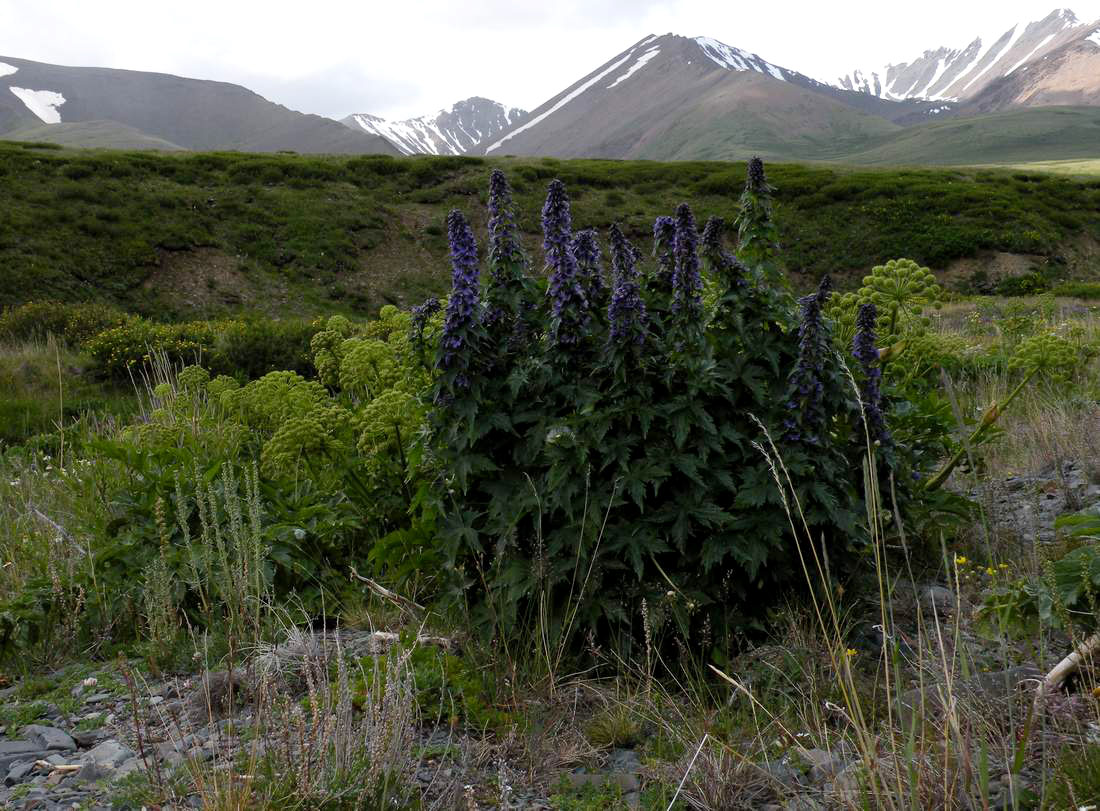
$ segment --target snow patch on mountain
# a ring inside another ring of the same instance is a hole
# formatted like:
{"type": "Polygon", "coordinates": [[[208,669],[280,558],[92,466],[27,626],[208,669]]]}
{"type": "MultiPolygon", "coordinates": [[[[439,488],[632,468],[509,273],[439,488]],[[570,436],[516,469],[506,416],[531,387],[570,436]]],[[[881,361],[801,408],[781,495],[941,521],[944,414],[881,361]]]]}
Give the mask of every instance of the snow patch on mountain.
{"type": "Polygon", "coordinates": [[[632,49],[623,57],[563,97],[546,111],[528,121],[523,125],[512,131],[486,149],[486,154],[494,151],[501,147],[505,142],[538,124],[598,83],[629,60],[637,48],[632,49]]]}
{"type": "Polygon", "coordinates": [[[1020,67],[1032,59],[1035,54],[1044,47],[1054,38],[1055,34],[1050,34],[1045,38],[1033,49],[1024,57],[1010,68],[1005,74],[1006,76],[1011,74],[1020,67]]]}
{"type": "Polygon", "coordinates": [[[14,86],[9,88],[11,92],[19,98],[29,110],[45,123],[50,124],[61,123],[61,116],[57,108],[65,103],[65,97],[60,93],[51,91],[20,88],[14,86]]]}
{"type": "Polygon", "coordinates": [[[625,73],[608,86],[609,89],[616,87],[634,74],[660,53],[660,46],[656,46],[643,53],[637,60],[625,73]]]}
{"type": "Polygon", "coordinates": [[[1057,47],[1083,27],[1070,9],[1057,9],[1044,18],[1033,22],[1020,22],[998,34],[980,36],[961,49],[942,48],[926,51],[919,57],[908,62],[892,63],[873,71],[857,70],[839,79],[835,86],[892,100],[916,99],[939,100],[953,100],[981,90],[984,82],[1009,75],[1053,47],[1057,47]]]}
{"type": "Polygon", "coordinates": [[[401,121],[391,121],[369,114],[355,114],[342,120],[345,125],[385,138],[404,154],[460,155],[507,128],[526,115],[525,111],[482,98],[474,97],[454,104],[450,111],[444,109],[435,114],[401,121]]]}
{"type": "Polygon", "coordinates": [[[1100,30],[1098,30],[1092,34],[1085,39],[1090,42],[1100,47],[1100,30]]]}
{"type": "Polygon", "coordinates": [[[18,68],[9,64],[0,61],[0,77],[11,75],[17,72],[18,68]]]}
{"type": "Polygon", "coordinates": [[[751,71],[768,74],[778,79],[786,81],[782,69],[764,60],[757,55],[727,45],[709,37],[696,37],[695,40],[700,46],[707,57],[720,66],[729,70],[744,71],[751,71]]]}

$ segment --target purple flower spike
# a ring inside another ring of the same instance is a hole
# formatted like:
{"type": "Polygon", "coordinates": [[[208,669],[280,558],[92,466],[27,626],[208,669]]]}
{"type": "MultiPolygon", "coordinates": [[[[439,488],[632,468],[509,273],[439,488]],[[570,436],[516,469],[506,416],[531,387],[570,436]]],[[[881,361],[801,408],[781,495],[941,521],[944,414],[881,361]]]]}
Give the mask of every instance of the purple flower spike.
{"type": "Polygon", "coordinates": [[[853,355],[859,363],[863,373],[861,396],[863,411],[871,440],[886,445],[890,443],[891,439],[885,420],[881,387],[881,369],[879,365],[879,352],[876,345],[876,331],[877,309],[874,303],[868,302],[861,305],[856,319],[856,331],[853,341],[853,355]]]}
{"type": "Polygon", "coordinates": [[[511,192],[504,174],[501,170],[495,169],[491,174],[488,207],[489,252],[488,257],[491,270],[492,281],[495,285],[504,282],[501,277],[510,267],[522,263],[522,255],[516,234],[517,230],[512,202],[511,192]]]}
{"type": "Polygon", "coordinates": [[[756,194],[769,190],[766,177],[763,161],[758,157],[754,156],[749,162],[747,168],[747,176],[746,189],[756,194]]]}
{"type": "Polygon", "coordinates": [[[447,222],[453,271],[452,276],[452,292],[448,303],[441,344],[443,351],[440,366],[445,369],[452,368],[461,358],[469,331],[477,323],[480,298],[477,248],[473,233],[465,217],[457,210],[452,210],[448,216],[447,222]]]}
{"type": "Polygon", "coordinates": [[[824,386],[823,379],[827,357],[830,351],[830,337],[823,318],[822,308],[831,290],[831,281],[827,275],[822,280],[817,291],[800,299],[801,315],[799,330],[799,358],[791,377],[791,392],[788,407],[793,416],[786,421],[786,438],[791,441],[802,441],[817,445],[826,427],[827,417],[824,406],[824,386]]]}
{"type": "Polygon", "coordinates": [[[673,312],[682,312],[693,320],[700,316],[702,309],[700,263],[697,251],[698,243],[698,235],[695,218],[690,208],[686,203],[682,203],[677,209],[675,221],[674,246],[673,302],[672,307],[673,312]]]}
{"type": "Polygon", "coordinates": [[[557,179],[551,182],[543,209],[544,248],[546,256],[546,264],[550,271],[548,294],[552,300],[551,321],[551,339],[557,346],[571,346],[580,343],[585,333],[589,320],[588,303],[581,281],[576,258],[572,249],[571,217],[568,197],[563,183],[557,179]]]}
{"type": "Polygon", "coordinates": [[[725,249],[722,243],[722,238],[726,223],[719,217],[713,216],[708,219],[701,238],[701,254],[709,265],[711,272],[725,280],[729,287],[743,287],[747,284],[745,280],[748,270],[739,260],[725,249]]]}
{"type": "Polygon", "coordinates": [[[546,200],[542,212],[542,224],[544,236],[544,248],[548,267],[556,267],[562,257],[567,251],[571,243],[572,229],[570,203],[562,180],[556,179],[550,183],[546,200]]]}
{"type": "Polygon", "coordinates": [[[613,278],[613,291],[608,310],[608,318],[610,325],[610,342],[624,346],[629,345],[641,346],[645,340],[648,318],[644,301],[641,297],[636,266],[638,254],[616,223],[610,230],[613,278]]]}
{"type": "Polygon", "coordinates": [[[601,254],[595,229],[587,229],[576,234],[571,245],[577,262],[580,280],[591,308],[601,306],[606,299],[607,286],[603,276],[603,270],[600,263],[601,259],[601,254]]]}
{"type": "Polygon", "coordinates": [[[656,276],[657,287],[663,292],[670,293],[673,288],[673,278],[675,271],[675,257],[674,253],[676,222],[673,217],[665,216],[658,216],[653,225],[654,248],[654,254],[658,259],[658,270],[656,276]]]}

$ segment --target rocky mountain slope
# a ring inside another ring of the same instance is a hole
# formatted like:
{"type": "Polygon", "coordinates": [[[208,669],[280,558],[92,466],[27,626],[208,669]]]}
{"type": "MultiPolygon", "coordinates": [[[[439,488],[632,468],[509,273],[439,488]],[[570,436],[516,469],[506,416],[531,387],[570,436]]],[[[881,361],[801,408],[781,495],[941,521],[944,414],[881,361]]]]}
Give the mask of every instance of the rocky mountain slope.
{"type": "Polygon", "coordinates": [[[828,158],[839,154],[870,137],[887,134],[899,128],[890,118],[923,110],[921,102],[896,103],[833,88],[798,72],[774,64],[754,54],[706,37],[690,38],[669,34],[644,38],[534,110],[526,119],[505,130],[499,137],[487,141],[481,153],[491,155],[506,154],[669,159],[736,158],[751,154],[828,158]]]}
{"type": "Polygon", "coordinates": [[[982,97],[987,90],[1008,85],[1014,90],[993,92],[996,103],[985,101],[980,109],[989,110],[1021,105],[1094,103],[1083,99],[1095,99],[1100,92],[1100,70],[1096,69],[1100,51],[1100,20],[1082,23],[1070,9],[1056,9],[1040,20],[1019,22],[1006,30],[978,36],[961,48],[937,47],[910,61],[893,63],[879,68],[855,70],[837,81],[838,87],[889,100],[920,99],[963,103],[982,97]],[[1046,78],[1050,72],[1048,63],[1059,65],[1057,75],[1046,78]]]}
{"type": "Polygon", "coordinates": [[[286,150],[313,153],[367,154],[397,154],[397,150],[381,137],[351,130],[327,118],[299,113],[271,102],[241,86],[220,82],[189,79],[163,74],[100,68],[61,67],[0,55],[0,135],[28,133],[36,140],[52,140],[48,127],[64,124],[57,137],[74,146],[131,147],[143,144],[150,147],[267,152],[286,150]],[[111,137],[112,128],[119,137],[111,137]]]}
{"type": "Polygon", "coordinates": [[[391,121],[369,114],[352,114],[340,122],[355,130],[362,131],[385,138],[403,154],[464,154],[511,126],[521,123],[527,115],[526,111],[510,107],[482,97],[473,97],[453,104],[451,110],[441,110],[433,116],[423,116],[402,121],[391,121]]]}

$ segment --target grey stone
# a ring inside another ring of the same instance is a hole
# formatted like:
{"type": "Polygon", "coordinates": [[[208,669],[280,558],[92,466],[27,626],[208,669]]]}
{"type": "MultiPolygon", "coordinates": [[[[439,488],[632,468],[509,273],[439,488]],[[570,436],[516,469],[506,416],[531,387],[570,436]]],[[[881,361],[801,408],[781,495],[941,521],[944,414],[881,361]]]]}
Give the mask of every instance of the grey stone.
{"type": "Polygon", "coordinates": [[[53,750],[73,750],[77,748],[76,741],[66,732],[58,728],[44,725],[32,724],[23,728],[23,733],[29,741],[36,744],[40,749],[53,750]]]}
{"type": "Polygon", "coordinates": [[[785,761],[773,760],[763,764],[758,764],[758,768],[774,781],[787,788],[797,788],[808,784],[808,778],[803,772],[795,768],[785,761]]]}
{"type": "Polygon", "coordinates": [[[637,753],[632,749],[618,748],[612,750],[608,757],[608,768],[611,771],[624,772],[640,772],[642,765],[637,753]]]}
{"type": "Polygon", "coordinates": [[[783,811],[824,811],[824,806],[814,798],[807,795],[799,795],[787,800],[782,807],[783,811]]]}
{"type": "Polygon", "coordinates": [[[93,762],[99,767],[114,770],[127,760],[134,756],[134,752],[116,740],[110,739],[100,743],[82,756],[83,763],[93,762]]]}
{"type": "Polygon", "coordinates": [[[140,757],[132,757],[119,765],[115,772],[115,777],[120,777],[142,769],[144,768],[144,763],[140,757]]]}
{"type": "Polygon", "coordinates": [[[4,782],[6,786],[10,787],[22,781],[34,768],[34,760],[27,760],[25,761],[19,761],[13,764],[9,769],[4,782]]]}
{"type": "Polygon", "coordinates": [[[89,748],[107,737],[107,733],[101,729],[95,729],[93,730],[75,730],[71,733],[74,740],[80,748],[89,748]]]}
{"type": "Polygon", "coordinates": [[[571,773],[568,777],[570,784],[575,788],[581,788],[587,786],[601,787],[605,785],[616,785],[625,793],[640,791],[640,783],[636,775],[623,772],[599,773],[582,773],[571,773]]]}
{"type": "Polygon", "coordinates": [[[4,740],[0,742],[0,757],[29,752],[39,751],[42,748],[26,740],[4,740]]]}
{"type": "Polygon", "coordinates": [[[104,776],[103,770],[92,760],[83,760],[81,769],[77,774],[77,778],[82,781],[93,782],[104,776]]]}
{"type": "Polygon", "coordinates": [[[111,693],[103,692],[98,692],[90,695],[85,699],[86,703],[100,703],[109,700],[114,697],[111,693]]]}
{"type": "Polygon", "coordinates": [[[921,605],[928,611],[934,610],[937,615],[954,614],[959,607],[955,593],[950,589],[940,585],[933,584],[926,587],[921,593],[921,605]]]}
{"type": "Polygon", "coordinates": [[[31,749],[31,751],[22,750],[22,751],[6,755],[0,755],[0,772],[5,772],[13,763],[27,759],[34,760],[45,758],[50,754],[48,751],[31,749]]]}
{"type": "Polygon", "coordinates": [[[822,783],[838,774],[847,767],[850,759],[839,753],[816,748],[808,749],[799,747],[796,751],[798,756],[809,766],[809,776],[811,781],[815,783],[822,783]]]}

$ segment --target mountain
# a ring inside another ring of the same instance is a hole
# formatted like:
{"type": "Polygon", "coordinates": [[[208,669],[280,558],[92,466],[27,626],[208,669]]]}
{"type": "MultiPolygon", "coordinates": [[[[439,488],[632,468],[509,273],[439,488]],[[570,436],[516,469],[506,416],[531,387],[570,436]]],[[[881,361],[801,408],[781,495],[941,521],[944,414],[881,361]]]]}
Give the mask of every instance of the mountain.
{"type": "Polygon", "coordinates": [[[300,113],[270,102],[246,88],[228,83],[183,78],[165,74],[100,68],[62,67],[0,55],[0,136],[30,132],[34,139],[51,141],[49,127],[67,125],[56,133],[74,146],[128,147],[143,141],[150,148],[172,148],[266,152],[286,150],[313,153],[365,154],[398,154],[384,138],[352,130],[328,118],[300,113]]]}
{"type": "Polygon", "coordinates": [[[348,127],[383,137],[404,154],[442,154],[459,155],[467,152],[511,126],[520,123],[528,113],[482,97],[472,97],[452,105],[451,110],[440,110],[437,114],[399,121],[391,121],[368,114],[353,114],[340,121],[348,127]]]}
{"type": "Polygon", "coordinates": [[[1017,23],[1005,31],[976,37],[964,47],[956,49],[941,47],[926,51],[918,58],[869,70],[856,70],[838,80],[835,86],[880,98],[893,100],[916,99],[952,102],[939,110],[945,112],[955,110],[958,104],[980,99],[986,91],[1002,87],[979,106],[980,111],[1024,105],[1095,103],[1100,94],[1100,71],[1096,62],[1100,51],[1100,21],[1081,23],[1070,9],[1056,9],[1041,20],[1017,23]],[[1059,64],[1058,75],[1047,79],[1037,79],[1036,73],[1045,77],[1049,72],[1048,62],[1059,64]]]}
{"type": "Polygon", "coordinates": [[[669,34],[644,38],[552,98],[476,150],[481,154],[552,155],[562,157],[646,158],[667,160],[703,158],[732,159],[755,154],[775,158],[794,156],[827,159],[863,145],[868,138],[889,134],[899,128],[892,118],[916,114],[929,107],[928,102],[893,102],[829,86],[797,72],[771,63],[759,56],[706,37],[690,38],[669,34]]]}

